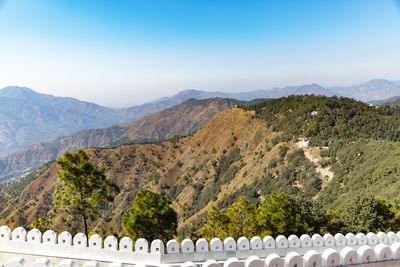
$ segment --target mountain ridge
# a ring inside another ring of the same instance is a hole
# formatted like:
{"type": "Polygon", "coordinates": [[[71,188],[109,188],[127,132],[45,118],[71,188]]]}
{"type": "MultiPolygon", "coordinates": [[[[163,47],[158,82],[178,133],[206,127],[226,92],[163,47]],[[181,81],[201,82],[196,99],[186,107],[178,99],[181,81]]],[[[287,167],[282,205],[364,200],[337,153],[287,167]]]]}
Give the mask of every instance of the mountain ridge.
{"type": "Polygon", "coordinates": [[[392,97],[400,94],[400,82],[394,82],[381,79],[376,79],[355,86],[347,87],[324,87],[314,84],[276,88],[269,90],[258,90],[247,92],[230,93],[212,92],[191,89],[182,91],[170,97],[165,97],[142,105],[119,109],[114,109],[68,97],[59,97],[38,93],[26,87],[10,87],[0,90],[0,158],[8,155],[31,144],[39,142],[47,142],[61,136],[68,136],[81,130],[102,128],[134,121],[138,118],[179,104],[188,99],[193,98],[200,99],[214,97],[232,98],[246,101],[257,98],[273,98],[296,94],[334,95],[351,97],[364,101],[372,99],[392,97]]]}
{"type": "MultiPolygon", "coordinates": [[[[378,108],[348,98],[305,95],[269,100],[249,107],[243,106],[222,111],[216,115],[201,129],[193,134],[160,142],[122,145],[115,148],[92,148],[86,150],[91,160],[98,166],[108,166],[107,175],[122,188],[114,203],[102,211],[100,219],[89,224],[95,233],[105,234],[113,231],[122,234],[121,220],[123,212],[132,204],[136,192],[144,187],[168,196],[179,215],[179,233],[182,238],[196,234],[204,221],[208,210],[215,205],[222,209],[228,207],[241,195],[255,203],[271,192],[280,192],[317,199],[324,208],[333,210],[356,194],[363,194],[367,189],[386,200],[395,201],[400,199],[398,190],[400,169],[396,166],[400,165],[399,131],[397,126],[400,116],[400,109],[382,106],[378,108]],[[308,140],[307,148],[299,145],[299,140],[308,140]],[[330,170],[329,174],[321,172],[321,168],[330,170]],[[307,153],[314,155],[312,161],[307,153]]],[[[24,184],[6,184],[0,187],[0,223],[25,226],[43,216],[47,216],[51,206],[51,195],[57,183],[56,175],[57,169],[54,163],[50,163],[24,184]]],[[[66,222],[63,213],[51,218],[56,231],[68,230],[72,232],[79,231],[79,221],[66,222]]]]}
{"type": "MultiPolygon", "coordinates": [[[[320,84],[313,83],[302,85],[296,85],[281,87],[275,87],[271,89],[261,89],[249,91],[239,92],[203,91],[202,90],[190,89],[181,91],[174,96],[180,97],[186,95],[190,96],[191,98],[210,97],[218,97],[229,98],[246,101],[259,98],[276,98],[291,95],[310,94],[331,96],[335,95],[348,97],[365,102],[373,101],[378,99],[383,100],[383,99],[400,95],[400,81],[391,81],[384,79],[372,79],[372,80],[354,85],[346,86],[340,86],[332,87],[328,86],[324,87],[319,85],[320,84]]],[[[166,97],[155,101],[156,102],[165,100],[170,98],[166,97]]]]}
{"type": "Polygon", "coordinates": [[[230,108],[236,105],[244,104],[246,102],[231,99],[227,99],[215,98],[216,99],[201,100],[189,99],[178,105],[142,117],[133,122],[113,126],[106,128],[87,130],[83,130],[70,136],[59,137],[52,141],[32,144],[18,151],[16,151],[4,157],[0,158],[0,180],[7,180],[23,176],[48,161],[56,159],[68,150],[73,151],[81,148],[98,147],[112,147],[126,143],[137,143],[147,141],[158,141],[167,139],[177,135],[187,134],[198,130],[216,114],[223,110],[230,108]]]}
{"type": "Polygon", "coordinates": [[[181,103],[190,98],[190,95],[182,97],[170,97],[161,101],[155,101],[128,108],[116,109],[101,106],[97,104],[84,101],[69,97],[58,97],[46,94],[38,93],[26,87],[11,86],[0,89],[0,156],[4,156],[33,143],[49,141],[58,137],[71,135],[81,130],[102,128],[123,123],[129,123],[145,115],[162,110],[181,103]]]}

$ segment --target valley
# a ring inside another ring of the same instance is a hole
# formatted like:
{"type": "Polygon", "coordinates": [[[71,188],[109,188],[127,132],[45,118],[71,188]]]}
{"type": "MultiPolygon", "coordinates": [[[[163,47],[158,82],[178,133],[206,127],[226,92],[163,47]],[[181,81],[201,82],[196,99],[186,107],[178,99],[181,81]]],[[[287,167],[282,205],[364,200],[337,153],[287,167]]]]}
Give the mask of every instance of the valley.
{"type": "MultiPolygon", "coordinates": [[[[107,175],[120,186],[121,190],[114,203],[104,208],[99,219],[90,223],[90,230],[104,235],[108,232],[123,234],[121,219],[124,212],[131,205],[137,191],[143,187],[165,195],[172,201],[172,207],[177,211],[179,220],[178,238],[198,235],[208,210],[213,206],[224,209],[237,200],[239,196],[244,196],[252,203],[258,203],[267,194],[274,192],[283,192],[316,200],[325,208],[336,209],[358,194],[368,191],[389,201],[394,202],[400,199],[396,189],[400,185],[398,163],[400,161],[397,128],[389,126],[398,123],[400,110],[396,108],[377,108],[346,98],[331,98],[319,96],[292,96],[288,98],[273,99],[247,107],[241,106],[223,111],[214,116],[196,133],[178,136],[165,141],[123,145],[113,148],[94,148],[86,149],[95,165],[108,167],[107,175]],[[370,130],[372,126],[386,130],[377,132],[370,130]],[[318,115],[311,115],[313,110],[318,110],[318,115]]],[[[57,169],[53,162],[25,178],[18,184],[8,184],[1,187],[0,223],[12,226],[21,225],[29,227],[30,223],[43,216],[51,218],[53,230],[61,231],[67,229],[72,232],[80,231],[78,221],[65,221],[65,214],[52,214],[52,193],[57,183],[56,177],[57,169]]]]}
{"type": "Polygon", "coordinates": [[[172,137],[197,131],[215,115],[224,110],[246,102],[229,99],[214,98],[216,99],[202,100],[189,99],[179,105],[162,110],[142,117],[130,123],[121,124],[105,128],[87,130],[83,130],[73,135],[61,137],[49,142],[36,143],[14,152],[4,157],[0,158],[0,182],[20,179],[50,160],[55,160],[67,151],[74,151],[81,148],[98,147],[113,147],[127,143],[135,143],[164,140],[172,137]]]}

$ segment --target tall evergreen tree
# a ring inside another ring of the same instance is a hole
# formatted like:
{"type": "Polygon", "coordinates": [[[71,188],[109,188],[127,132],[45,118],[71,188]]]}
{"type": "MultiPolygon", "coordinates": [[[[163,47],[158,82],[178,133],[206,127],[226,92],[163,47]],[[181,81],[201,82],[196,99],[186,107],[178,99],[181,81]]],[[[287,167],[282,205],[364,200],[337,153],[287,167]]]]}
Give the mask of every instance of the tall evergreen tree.
{"type": "Polygon", "coordinates": [[[227,209],[226,215],[229,219],[228,230],[229,236],[233,237],[233,238],[237,239],[243,236],[250,238],[257,234],[258,227],[256,217],[257,211],[255,206],[250,204],[248,200],[241,196],[238,200],[227,209]]]}
{"type": "Polygon", "coordinates": [[[105,175],[106,168],[103,167],[99,168],[89,161],[88,155],[83,150],[79,150],[73,153],[67,152],[56,161],[57,165],[59,169],[58,174],[58,179],[60,183],[57,187],[53,195],[53,203],[56,207],[56,211],[63,211],[67,213],[69,219],[81,218],[83,223],[85,235],[88,236],[88,230],[87,223],[88,219],[95,220],[100,212],[100,206],[105,203],[113,202],[116,194],[119,193],[120,188],[105,175]]]}
{"type": "Polygon", "coordinates": [[[229,219],[225,213],[221,213],[219,209],[215,206],[214,206],[208,211],[207,218],[207,223],[204,224],[201,230],[204,237],[205,237],[211,240],[212,238],[217,237],[223,239],[228,236],[227,231],[228,233],[228,229],[229,219]]]}

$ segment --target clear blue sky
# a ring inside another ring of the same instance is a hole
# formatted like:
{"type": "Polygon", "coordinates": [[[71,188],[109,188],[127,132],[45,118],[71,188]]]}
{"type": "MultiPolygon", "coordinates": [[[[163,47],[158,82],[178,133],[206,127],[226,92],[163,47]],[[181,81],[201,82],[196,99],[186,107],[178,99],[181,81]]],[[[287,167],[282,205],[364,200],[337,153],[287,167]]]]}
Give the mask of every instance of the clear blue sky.
{"type": "Polygon", "coordinates": [[[0,86],[17,85],[26,86],[41,92],[64,96],[71,96],[109,106],[126,106],[140,103],[187,89],[230,91],[242,91],[316,82],[324,86],[354,84],[374,78],[400,80],[400,1],[384,0],[337,0],[333,1],[309,0],[276,1],[228,0],[133,0],[129,1],[87,0],[83,1],[65,0],[0,0],[0,86]]]}

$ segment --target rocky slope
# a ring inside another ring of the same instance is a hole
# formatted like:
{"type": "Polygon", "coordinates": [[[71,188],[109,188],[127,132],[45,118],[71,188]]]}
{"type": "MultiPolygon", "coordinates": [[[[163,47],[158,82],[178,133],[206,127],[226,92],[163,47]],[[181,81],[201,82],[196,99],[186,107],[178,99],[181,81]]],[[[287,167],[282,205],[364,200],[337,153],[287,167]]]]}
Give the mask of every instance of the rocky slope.
{"type": "MultiPolygon", "coordinates": [[[[132,203],[136,191],[141,188],[148,188],[167,195],[173,200],[173,206],[179,214],[180,232],[182,236],[190,232],[201,223],[208,209],[213,205],[224,207],[232,203],[240,194],[247,193],[260,196],[272,190],[287,190],[291,192],[301,192],[314,195],[318,192],[320,178],[313,163],[307,160],[292,139],[280,140],[280,133],[273,132],[267,128],[264,121],[256,118],[253,111],[245,111],[239,108],[234,108],[220,113],[194,135],[158,143],[124,145],[116,148],[108,149],[94,148],[87,150],[96,165],[105,165],[109,167],[108,175],[119,184],[122,190],[112,205],[102,213],[101,219],[89,225],[93,230],[102,234],[111,231],[121,232],[121,218],[123,213],[132,203]],[[294,179],[286,181],[282,173],[297,171],[294,179]],[[293,158],[302,163],[294,166],[292,162],[293,158]],[[286,160],[286,155],[290,156],[291,160],[286,160]]],[[[8,192],[0,206],[0,223],[11,225],[27,225],[41,216],[47,216],[51,208],[51,196],[57,183],[56,175],[57,169],[54,163],[40,170],[37,175],[28,176],[29,181],[21,180],[28,186],[4,185],[2,192],[8,192]]],[[[53,218],[53,228],[59,231],[67,228],[72,231],[79,231],[79,222],[65,222],[65,215],[61,214],[53,218]]]]}
{"type": "MultiPolygon", "coordinates": [[[[174,200],[174,207],[179,212],[181,225],[187,223],[196,218],[195,214],[203,214],[212,204],[226,199],[228,194],[237,190],[247,183],[251,183],[263,173],[269,162],[279,151],[278,145],[261,157],[267,143],[265,136],[276,136],[270,132],[262,121],[255,119],[252,112],[246,112],[238,108],[234,108],[223,112],[214,117],[206,126],[192,136],[158,143],[124,145],[120,147],[109,149],[92,148],[88,150],[92,160],[98,165],[105,165],[109,167],[108,175],[119,184],[122,190],[109,210],[103,213],[99,221],[91,223],[91,227],[99,232],[113,230],[121,232],[120,222],[123,212],[131,205],[136,191],[140,188],[149,188],[155,191],[167,194],[174,200]],[[215,200],[210,202],[210,198],[215,200]]],[[[51,196],[57,183],[56,176],[57,169],[54,162],[25,188],[20,193],[14,194],[0,205],[0,224],[5,223],[11,225],[26,225],[33,221],[40,216],[46,216],[51,207],[51,196]]],[[[77,223],[65,223],[64,215],[57,215],[54,219],[54,228],[59,231],[68,227],[77,230],[77,223]]],[[[12,185],[5,185],[7,192],[13,192],[12,185]]]]}
{"type": "Polygon", "coordinates": [[[30,145],[7,156],[0,159],[0,181],[14,179],[25,175],[50,160],[56,159],[66,151],[74,151],[80,148],[97,147],[112,147],[120,144],[132,142],[140,142],[154,140],[164,140],[177,135],[185,134],[197,131],[203,126],[215,115],[221,111],[243,103],[245,103],[240,101],[228,99],[218,99],[200,100],[190,99],[179,105],[143,117],[131,123],[118,125],[107,128],[81,131],[73,135],[64,137],[60,137],[50,142],[37,143],[30,145]]]}

